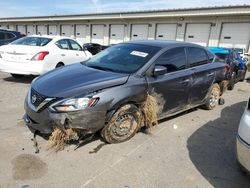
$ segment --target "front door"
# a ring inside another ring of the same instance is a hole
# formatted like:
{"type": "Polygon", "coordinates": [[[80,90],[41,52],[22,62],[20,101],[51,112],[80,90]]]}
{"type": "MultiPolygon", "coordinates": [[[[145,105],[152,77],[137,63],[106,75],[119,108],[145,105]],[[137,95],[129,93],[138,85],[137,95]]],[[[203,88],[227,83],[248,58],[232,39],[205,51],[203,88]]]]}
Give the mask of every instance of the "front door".
{"type": "Polygon", "coordinates": [[[156,65],[164,66],[167,68],[167,72],[165,75],[157,76],[158,77],[152,76],[147,78],[149,85],[149,90],[153,91],[152,95],[155,97],[159,105],[161,111],[160,116],[165,116],[176,112],[183,109],[188,103],[188,91],[192,82],[192,71],[186,69],[187,64],[186,57],[185,49],[182,47],[171,49],[162,54],[156,61],[156,65]]]}

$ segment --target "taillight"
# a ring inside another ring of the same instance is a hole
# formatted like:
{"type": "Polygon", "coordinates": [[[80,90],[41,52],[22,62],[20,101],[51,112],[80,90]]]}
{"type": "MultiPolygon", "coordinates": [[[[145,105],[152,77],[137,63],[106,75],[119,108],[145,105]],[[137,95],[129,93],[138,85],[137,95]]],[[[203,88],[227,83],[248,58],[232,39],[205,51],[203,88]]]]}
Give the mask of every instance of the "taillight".
{"type": "Polygon", "coordinates": [[[227,73],[231,71],[231,69],[230,65],[226,64],[225,65],[225,69],[227,73]]]}
{"type": "Polygon", "coordinates": [[[44,60],[45,56],[46,56],[50,53],[47,51],[43,51],[38,53],[34,56],[33,56],[31,60],[44,60]]]}

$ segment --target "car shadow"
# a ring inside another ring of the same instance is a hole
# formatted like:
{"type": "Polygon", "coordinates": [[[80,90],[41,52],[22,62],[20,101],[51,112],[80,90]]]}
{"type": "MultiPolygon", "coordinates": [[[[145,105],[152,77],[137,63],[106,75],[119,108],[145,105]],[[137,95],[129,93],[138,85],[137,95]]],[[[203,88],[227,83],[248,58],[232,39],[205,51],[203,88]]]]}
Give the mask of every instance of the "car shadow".
{"type": "Polygon", "coordinates": [[[189,153],[190,159],[197,169],[207,180],[213,187],[250,187],[250,179],[241,172],[237,164],[236,157],[236,138],[239,122],[242,114],[247,103],[246,101],[237,103],[223,109],[221,113],[221,117],[215,120],[209,122],[204,125],[195,132],[190,136],[187,142],[187,146],[189,153]]]}
{"type": "Polygon", "coordinates": [[[36,79],[36,76],[25,76],[21,78],[14,78],[10,76],[10,77],[3,78],[4,81],[15,83],[19,83],[30,84],[35,77],[36,79]]]}

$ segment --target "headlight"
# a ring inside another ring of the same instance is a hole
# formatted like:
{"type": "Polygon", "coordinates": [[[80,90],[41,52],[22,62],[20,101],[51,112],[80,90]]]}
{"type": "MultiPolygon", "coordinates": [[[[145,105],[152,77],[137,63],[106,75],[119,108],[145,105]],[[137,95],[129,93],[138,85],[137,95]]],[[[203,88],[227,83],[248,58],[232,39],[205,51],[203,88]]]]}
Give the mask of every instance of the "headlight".
{"type": "Polygon", "coordinates": [[[73,98],[71,99],[64,99],[55,103],[56,104],[52,104],[50,107],[51,110],[57,112],[70,112],[75,111],[82,110],[88,107],[92,107],[98,102],[99,98],[73,98]]]}

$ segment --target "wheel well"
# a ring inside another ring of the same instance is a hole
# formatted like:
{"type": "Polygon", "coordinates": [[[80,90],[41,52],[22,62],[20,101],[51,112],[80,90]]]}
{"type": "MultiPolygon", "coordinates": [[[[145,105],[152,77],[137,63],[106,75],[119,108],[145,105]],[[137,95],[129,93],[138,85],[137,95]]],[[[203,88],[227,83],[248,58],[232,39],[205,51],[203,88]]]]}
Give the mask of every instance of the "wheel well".
{"type": "Polygon", "coordinates": [[[63,66],[66,65],[62,62],[58,62],[56,66],[57,67],[63,66]]]}
{"type": "Polygon", "coordinates": [[[127,104],[131,104],[135,105],[139,110],[140,106],[141,103],[140,103],[133,101],[124,101],[119,103],[115,105],[113,106],[115,107],[113,107],[107,111],[106,115],[105,124],[109,122],[109,121],[112,117],[113,115],[118,109],[127,104]]]}

